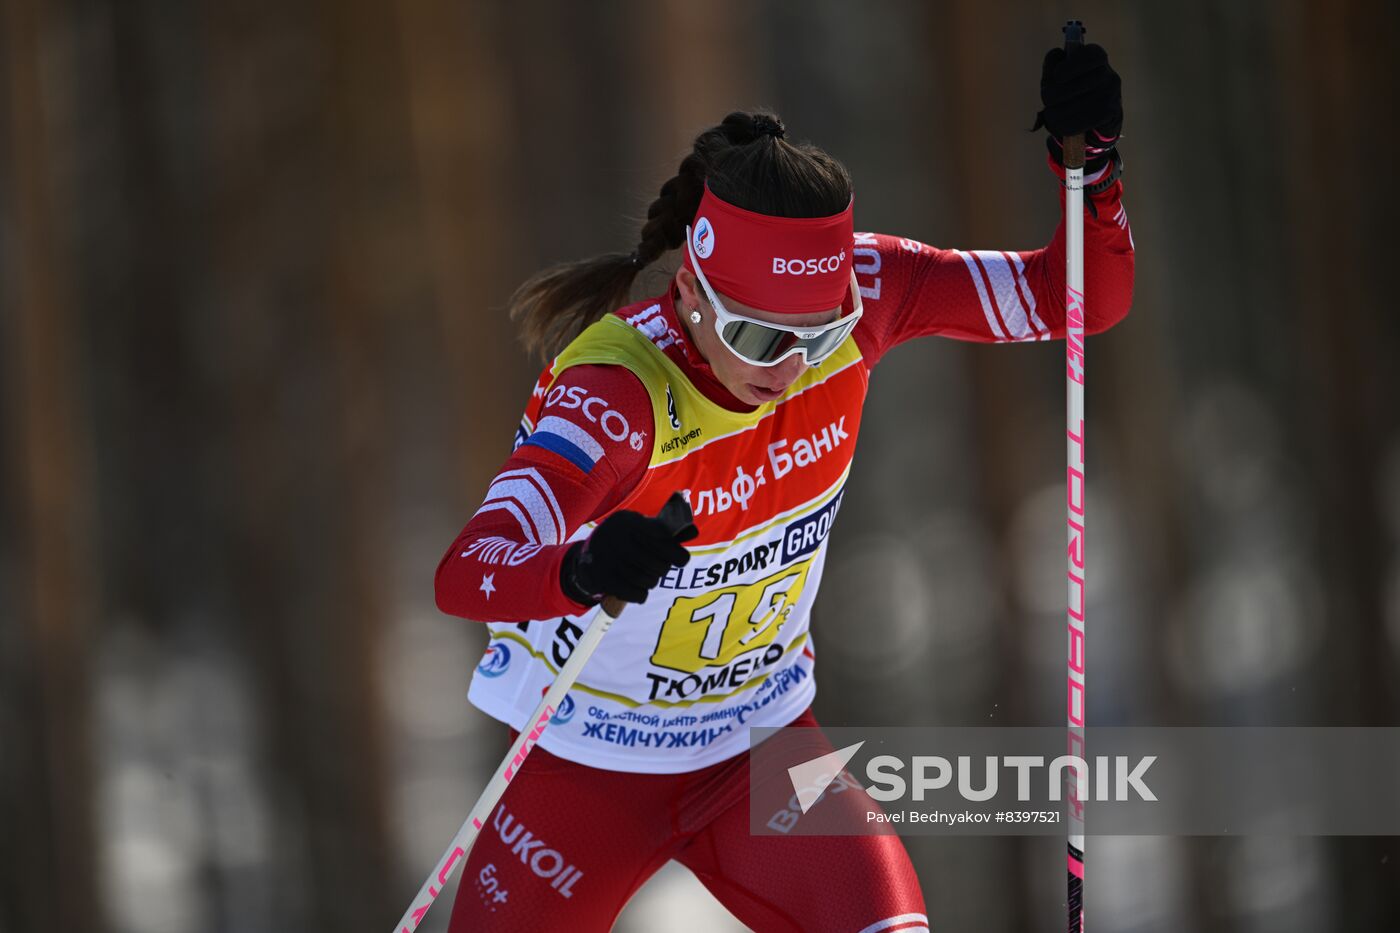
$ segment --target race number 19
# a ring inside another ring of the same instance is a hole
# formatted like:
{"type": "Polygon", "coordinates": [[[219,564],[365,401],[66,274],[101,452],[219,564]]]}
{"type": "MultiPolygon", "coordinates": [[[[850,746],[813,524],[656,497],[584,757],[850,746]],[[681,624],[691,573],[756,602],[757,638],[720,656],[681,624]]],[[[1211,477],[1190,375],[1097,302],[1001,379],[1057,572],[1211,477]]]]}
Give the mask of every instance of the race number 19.
{"type": "Polygon", "coordinates": [[[726,664],[744,652],[766,646],[774,640],[800,598],[812,562],[811,558],[753,583],[725,587],[696,596],[681,596],[673,602],[662,627],[651,663],[687,673],[694,673],[708,666],[726,664]]]}

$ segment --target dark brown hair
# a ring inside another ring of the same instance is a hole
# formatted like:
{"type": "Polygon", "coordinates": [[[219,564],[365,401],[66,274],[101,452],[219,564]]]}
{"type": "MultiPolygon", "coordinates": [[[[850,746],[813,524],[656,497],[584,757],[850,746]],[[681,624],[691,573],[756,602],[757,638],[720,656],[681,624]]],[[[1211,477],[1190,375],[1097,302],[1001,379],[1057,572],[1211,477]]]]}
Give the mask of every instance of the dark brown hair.
{"type": "Polygon", "coordinates": [[[521,323],[523,340],[529,350],[548,358],[558,353],[586,327],[627,302],[632,283],[641,270],[684,242],[685,228],[695,218],[706,182],[719,198],[753,212],[782,217],[823,217],[844,211],[851,198],[851,180],[843,165],[813,145],[789,143],[781,120],[771,112],[731,112],[719,125],[702,132],[672,178],[665,183],[649,208],[636,250],[632,254],[614,253],[552,267],[531,277],[516,290],[509,302],[511,316],[521,323]]]}

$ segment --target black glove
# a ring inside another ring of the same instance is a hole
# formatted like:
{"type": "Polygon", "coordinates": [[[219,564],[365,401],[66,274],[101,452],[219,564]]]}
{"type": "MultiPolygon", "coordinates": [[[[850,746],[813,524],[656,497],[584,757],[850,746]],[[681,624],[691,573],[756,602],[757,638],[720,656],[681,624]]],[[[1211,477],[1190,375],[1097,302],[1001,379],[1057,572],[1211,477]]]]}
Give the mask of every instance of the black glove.
{"type": "Polygon", "coordinates": [[[1085,137],[1085,169],[1088,174],[1097,171],[1112,157],[1122,128],[1123,114],[1120,77],[1110,65],[1105,50],[1097,44],[1086,44],[1069,50],[1059,47],[1051,49],[1044,58],[1041,82],[1042,110],[1038,112],[1033,130],[1045,127],[1050,133],[1046,146],[1057,162],[1063,164],[1061,140],[1066,136],[1083,133],[1085,137]]]}
{"type": "Polygon", "coordinates": [[[631,603],[644,603],[648,593],[672,567],[687,565],[691,554],[680,544],[697,536],[698,532],[692,523],[673,536],[662,521],[633,511],[620,511],[606,518],[588,538],[571,546],[561,565],[561,584],[565,595],[576,602],[593,605],[609,594],[631,603]]]}

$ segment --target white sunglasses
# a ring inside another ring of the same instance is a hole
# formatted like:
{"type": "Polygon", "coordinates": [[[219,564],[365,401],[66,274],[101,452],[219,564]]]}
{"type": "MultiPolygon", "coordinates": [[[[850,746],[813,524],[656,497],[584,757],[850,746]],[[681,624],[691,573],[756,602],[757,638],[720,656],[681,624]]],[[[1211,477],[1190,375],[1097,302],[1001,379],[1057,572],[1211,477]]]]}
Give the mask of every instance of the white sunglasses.
{"type": "Polygon", "coordinates": [[[705,277],[693,248],[691,228],[686,226],[686,244],[695,273],[715,313],[715,330],[725,345],[745,362],[762,367],[773,367],[795,353],[800,353],[807,365],[817,365],[837,350],[854,328],[863,311],[860,293],[853,270],[851,277],[852,312],[828,324],[815,326],[791,326],[755,320],[727,311],[705,277]]]}

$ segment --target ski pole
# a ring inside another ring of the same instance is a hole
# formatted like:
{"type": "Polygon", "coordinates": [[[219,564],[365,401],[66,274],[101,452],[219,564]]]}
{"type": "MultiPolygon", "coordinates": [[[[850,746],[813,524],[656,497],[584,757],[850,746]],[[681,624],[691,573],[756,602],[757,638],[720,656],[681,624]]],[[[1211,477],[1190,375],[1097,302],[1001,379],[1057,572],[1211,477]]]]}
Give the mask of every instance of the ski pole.
{"type": "MultiPolygon", "coordinates": [[[[1067,461],[1068,600],[1067,605],[1067,690],[1068,754],[1088,761],[1084,752],[1085,702],[1085,631],[1086,586],[1085,523],[1086,487],[1084,448],[1085,313],[1083,270],[1083,191],[1084,137],[1082,133],[1067,136],[1063,141],[1063,159],[1065,170],[1066,283],[1065,304],[1066,313],[1067,461]]],[[[1067,908],[1069,933],[1082,933],[1085,835],[1084,808],[1079,779],[1071,768],[1067,776],[1067,908]]],[[[1071,20],[1063,28],[1067,54],[1082,46],[1086,30],[1081,21],[1071,20]]]]}
{"type": "MultiPolygon", "coordinates": [[[[476,838],[509,784],[546,729],[564,697],[572,687],[589,658],[627,603],[609,595],[602,602],[601,609],[587,629],[498,768],[446,851],[394,929],[395,933],[409,933],[417,927],[449,880],[459,862],[464,862],[476,838]]],[[[693,522],[689,504],[677,493],[671,496],[657,515],[673,536],[693,522]]]]}

